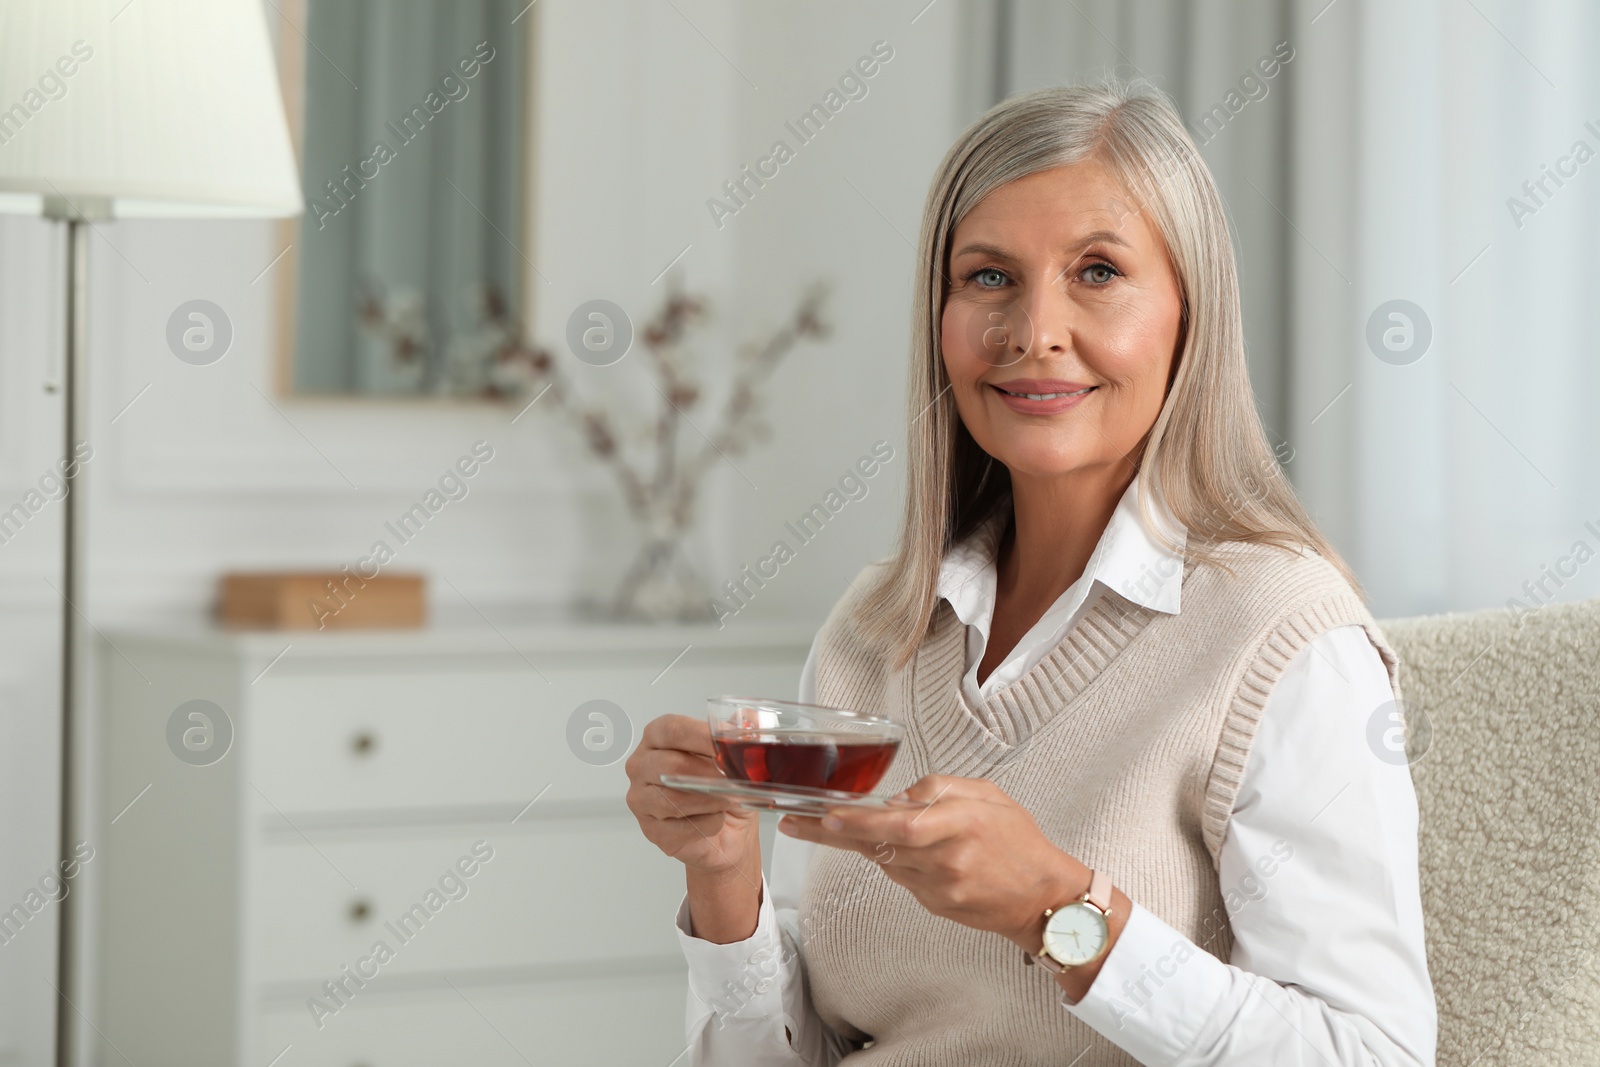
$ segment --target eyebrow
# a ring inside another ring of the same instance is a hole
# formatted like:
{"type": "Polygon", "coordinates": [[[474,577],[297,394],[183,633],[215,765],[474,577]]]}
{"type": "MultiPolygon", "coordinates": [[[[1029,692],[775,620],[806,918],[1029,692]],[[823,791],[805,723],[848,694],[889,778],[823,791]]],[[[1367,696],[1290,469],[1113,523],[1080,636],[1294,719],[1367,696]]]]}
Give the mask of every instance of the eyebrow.
{"type": "MultiPolygon", "coordinates": [[[[1015,259],[1014,255],[1006,249],[994,245],[979,242],[968,244],[951,254],[958,256],[976,253],[988,255],[998,258],[1015,259]]],[[[1101,242],[1118,245],[1126,248],[1131,247],[1128,242],[1114,231],[1106,230],[1097,230],[1085,235],[1077,244],[1078,248],[1086,247],[1097,242],[1101,242]]]]}

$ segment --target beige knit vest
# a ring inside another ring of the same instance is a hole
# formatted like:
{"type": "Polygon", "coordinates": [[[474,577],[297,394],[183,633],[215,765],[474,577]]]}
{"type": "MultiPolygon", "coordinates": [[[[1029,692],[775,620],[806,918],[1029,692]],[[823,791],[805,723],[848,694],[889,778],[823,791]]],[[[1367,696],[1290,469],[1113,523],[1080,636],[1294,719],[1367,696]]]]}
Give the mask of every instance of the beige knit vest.
{"type": "MultiPolygon", "coordinates": [[[[1396,660],[1359,597],[1326,559],[1267,546],[1224,545],[1226,566],[1186,563],[1178,615],[1163,615],[1107,590],[1056,647],[1024,676],[973,708],[960,692],[965,665],[965,629],[942,600],[912,661],[898,671],[857,636],[852,623],[854,592],[837,604],[819,635],[816,666],[818,703],[882,712],[907,725],[906,739],[878,792],[893,793],[929,773],[989,778],[1030,811],[1047,837],[1088,866],[1105,871],[1129,897],[1225,962],[1234,942],[1218,872],[1219,852],[1262,710],[1284,667],[1316,636],[1338,625],[1361,624],[1373,639],[1395,684],[1396,660]]],[[[814,1006],[830,1028],[867,1047],[847,1057],[853,1065],[1106,1067],[1137,1062],[1059,1004],[1060,988],[1043,968],[1025,966],[1021,952],[1006,939],[933,916],[859,853],[819,847],[808,870],[799,912],[800,949],[814,1006]]],[[[1131,1006],[1135,991],[1110,990],[1131,1006]]],[[[873,567],[853,585],[866,589],[873,567]]]]}

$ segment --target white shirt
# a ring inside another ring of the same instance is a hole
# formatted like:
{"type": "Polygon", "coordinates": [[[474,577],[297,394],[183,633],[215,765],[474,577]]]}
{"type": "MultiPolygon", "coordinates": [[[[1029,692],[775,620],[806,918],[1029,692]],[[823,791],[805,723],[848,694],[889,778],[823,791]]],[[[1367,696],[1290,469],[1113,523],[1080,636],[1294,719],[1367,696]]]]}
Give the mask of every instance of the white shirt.
{"type": "MultiPolygon", "coordinates": [[[[1345,1067],[1434,1067],[1438,1015],[1425,958],[1417,857],[1417,805],[1408,767],[1378,758],[1368,742],[1368,721],[1393,695],[1382,661],[1360,626],[1327,630],[1291,661],[1268,699],[1221,847],[1219,877],[1235,941],[1229,963],[1223,963],[1135,901],[1130,918],[1083,1001],[1060,1005],[1149,1067],[1345,1067]]],[[[686,1027],[694,1064],[748,1067],[832,1067],[849,1048],[813,1011],[805,988],[798,922],[799,898],[814,844],[777,834],[755,932],[745,941],[719,945],[692,936],[686,896],[676,916],[680,943],[690,967],[686,1027]]],[[[1158,612],[1180,611],[1181,565],[1148,534],[1137,516],[1137,479],[1121,499],[1080,580],[1068,588],[980,687],[976,682],[995,603],[994,524],[949,552],[941,569],[939,590],[969,630],[964,693],[973,704],[1012,682],[1043,659],[1107,588],[1158,612]]],[[[815,701],[814,645],[800,681],[800,701],[815,701]]]]}

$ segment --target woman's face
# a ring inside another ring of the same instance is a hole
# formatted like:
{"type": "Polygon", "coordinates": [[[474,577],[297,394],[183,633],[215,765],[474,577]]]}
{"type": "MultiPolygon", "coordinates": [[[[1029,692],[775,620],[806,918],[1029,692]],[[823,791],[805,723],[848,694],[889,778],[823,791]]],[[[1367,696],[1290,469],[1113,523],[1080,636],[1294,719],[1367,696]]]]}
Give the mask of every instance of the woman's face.
{"type": "Polygon", "coordinates": [[[1175,356],[1182,310],[1179,286],[1159,233],[1102,163],[1093,159],[1028,175],[991,191],[956,227],[950,248],[949,287],[941,319],[941,349],[960,417],[977,444],[1019,477],[1133,470],[1127,460],[1153,424],[1161,409],[1175,356]]]}

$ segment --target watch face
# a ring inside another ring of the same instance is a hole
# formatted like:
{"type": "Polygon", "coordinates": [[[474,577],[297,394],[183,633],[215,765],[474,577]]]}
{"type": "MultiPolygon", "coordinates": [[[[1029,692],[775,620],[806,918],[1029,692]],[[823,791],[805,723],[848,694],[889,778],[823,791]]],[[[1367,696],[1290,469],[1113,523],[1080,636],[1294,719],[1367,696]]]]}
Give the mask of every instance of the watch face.
{"type": "Polygon", "coordinates": [[[1053,958],[1064,965],[1071,966],[1081,965],[1096,958],[1107,941],[1108,927],[1104,914],[1085,903],[1077,902],[1068,905],[1053,913],[1048,919],[1044,933],[1044,947],[1053,958]]]}

